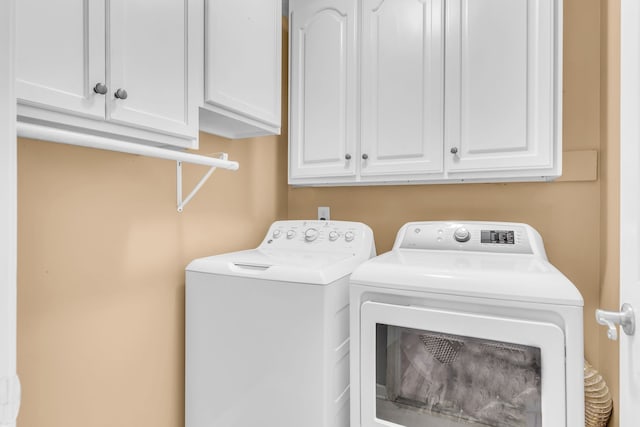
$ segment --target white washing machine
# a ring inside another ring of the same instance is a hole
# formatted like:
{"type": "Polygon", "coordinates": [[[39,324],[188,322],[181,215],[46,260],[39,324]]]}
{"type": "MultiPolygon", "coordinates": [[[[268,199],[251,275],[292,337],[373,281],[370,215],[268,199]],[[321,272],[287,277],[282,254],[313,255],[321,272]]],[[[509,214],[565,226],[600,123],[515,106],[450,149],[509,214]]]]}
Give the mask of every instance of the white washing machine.
{"type": "Polygon", "coordinates": [[[398,233],[393,249],[360,265],[351,276],[350,290],[351,312],[351,427],[396,426],[408,427],[499,426],[553,427],[584,427],[583,360],[583,299],[574,285],[548,261],[541,237],[534,229],[525,224],[472,222],[415,222],[404,225],[398,233]]]}
{"type": "Polygon", "coordinates": [[[348,277],[358,265],[376,254],[372,230],[362,223],[337,221],[280,221],[273,223],[261,244],[255,249],[194,260],[186,268],[186,427],[347,427],[349,423],[349,315],[348,277]]]}

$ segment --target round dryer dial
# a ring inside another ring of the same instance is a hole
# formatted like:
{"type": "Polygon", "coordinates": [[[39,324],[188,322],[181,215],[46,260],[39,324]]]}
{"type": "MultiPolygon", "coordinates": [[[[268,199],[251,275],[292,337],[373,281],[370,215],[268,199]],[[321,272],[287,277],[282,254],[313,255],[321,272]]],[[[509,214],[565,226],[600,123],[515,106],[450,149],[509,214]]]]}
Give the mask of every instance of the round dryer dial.
{"type": "Polygon", "coordinates": [[[286,235],[287,239],[293,239],[295,237],[296,233],[294,230],[288,230],[286,235]]]}
{"type": "Polygon", "coordinates": [[[461,243],[469,241],[471,236],[470,235],[469,231],[464,227],[459,227],[461,228],[456,229],[454,233],[454,237],[456,241],[461,242],[461,243]]]}
{"type": "Polygon", "coordinates": [[[338,239],[339,235],[338,232],[334,231],[331,231],[329,234],[329,239],[330,241],[334,241],[338,239]]]}
{"type": "Polygon", "coordinates": [[[354,240],[355,236],[354,232],[348,231],[345,233],[345,240],[346,242],[350,242],[354,240]]]}

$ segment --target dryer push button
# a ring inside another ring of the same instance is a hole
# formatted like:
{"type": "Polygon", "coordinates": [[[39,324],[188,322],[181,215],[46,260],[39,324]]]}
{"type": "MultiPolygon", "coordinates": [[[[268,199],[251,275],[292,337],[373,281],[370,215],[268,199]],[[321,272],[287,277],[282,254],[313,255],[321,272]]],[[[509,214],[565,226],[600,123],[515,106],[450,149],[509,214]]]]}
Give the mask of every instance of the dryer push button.
{"type": "Polygon", "coordinates": [[[469,232],[466,228],[462,227],[455,229],[454,236],[455,240],[459,242],[465,242],[469,241],[471,236],[469,232]]]}

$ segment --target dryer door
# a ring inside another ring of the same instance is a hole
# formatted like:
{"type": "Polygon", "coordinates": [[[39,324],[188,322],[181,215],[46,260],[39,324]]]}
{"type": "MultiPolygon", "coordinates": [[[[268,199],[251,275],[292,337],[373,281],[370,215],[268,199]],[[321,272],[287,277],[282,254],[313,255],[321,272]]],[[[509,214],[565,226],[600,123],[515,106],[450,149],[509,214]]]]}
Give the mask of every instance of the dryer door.
{"type": "Polygon", "coordinates": [[[362,427],[385,426],[420,427],[489,426],[557,427],[566,425],[565,404],[565,370],[564,333],[558,326],[548,323],[440,310],[411,306],[402,306],[366,301],[361,308],[361,411],[362,427]]]}

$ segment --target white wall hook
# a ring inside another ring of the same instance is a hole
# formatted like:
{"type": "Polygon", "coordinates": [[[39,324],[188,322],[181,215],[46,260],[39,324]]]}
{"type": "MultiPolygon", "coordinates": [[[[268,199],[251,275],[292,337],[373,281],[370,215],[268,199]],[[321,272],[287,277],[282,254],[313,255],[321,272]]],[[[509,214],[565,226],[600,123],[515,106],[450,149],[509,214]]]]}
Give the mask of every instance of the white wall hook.
{"type": "Polygon", "coordinates": [[[621,308],[621,312],[616,312],[597,309],[595,312],[596,319],[599,324],[606,326],[608,329],[607,334],[608,338],[614,341],[618,339],[618,333],[616,327],[617,324],[621,325],[623,332],[628,335],[633,335],[635,331],[635,315],[632,307],[630,304],[624,303],[621,308]]]}

